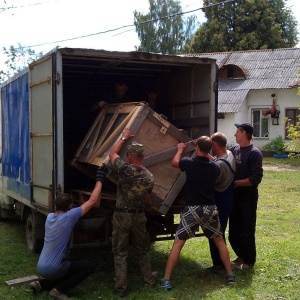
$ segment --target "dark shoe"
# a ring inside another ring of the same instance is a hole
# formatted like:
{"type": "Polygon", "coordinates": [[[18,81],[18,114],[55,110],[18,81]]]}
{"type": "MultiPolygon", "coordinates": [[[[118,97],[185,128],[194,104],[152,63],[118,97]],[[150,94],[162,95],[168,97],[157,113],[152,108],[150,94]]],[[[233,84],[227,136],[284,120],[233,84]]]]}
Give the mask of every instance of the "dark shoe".
{"type": "Polygon", "coordinates": [[[226,277],[228,287],[229,286],[234,285],[236,283],[235,278],[235,276],[231,274],[227,274],[226,277]]]}
{"type": "Polygon", "coordinates": [[[49,298],[57,300],[64,300],[71,299],[66,295],[64,294],[59,292],[55,289],[52,289],[49,294],[49,296],[48,294],[49,298]]]}
{"type": "Polygon", "coordinates": [[[168,291],[172,290],[172,288],[171,281],[168,279],[165,278],[161,279],[161,286],[164,290],[168,290],[168,291]]]}
{"type": "Polygon", "coordinates": [[[238,257],[230,260],[232,264],[241,264],[245,261],[241,258],[238,257]]]}
{"type": "Polygon", "coordinates": [[[42,289],[40,284],[39,281],[34,281],[30,283],[29,286],[30,290],[32,291],[33,295],[37,295],[42,293],[42,289]]]}
{"type": "Polygon", "coordinates": [[[114,294],[118,295],[120,297],[126,297],[128,293],[128,290],[126,289],[114,289],[114,294]]]}
{"type": "Polygon", "coordinates": [[[235,268],[239,270],[245,270],[249,269],[253,267],[253,264],[249,264],[243,263],[242,264],[236,265],[235,268]]]}

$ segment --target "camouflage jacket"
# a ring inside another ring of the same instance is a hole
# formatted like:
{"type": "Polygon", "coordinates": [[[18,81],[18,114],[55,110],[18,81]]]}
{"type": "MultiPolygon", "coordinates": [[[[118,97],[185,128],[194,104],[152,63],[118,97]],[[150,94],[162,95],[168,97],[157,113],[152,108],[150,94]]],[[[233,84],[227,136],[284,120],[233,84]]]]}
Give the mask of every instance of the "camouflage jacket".
{"type": "Polygon", "coordinates": [[[116,207],[120,208],[135,209],[142,209],[145,207],[144,200],[147,194],[151,193],[154,185],[154,181],[152,173],[147,170],[144,166],[141,166],[124,162],[121,158],[117,157],[114,161],[113,166],[114,171],[119,175],[118,182],[116,207]]]}

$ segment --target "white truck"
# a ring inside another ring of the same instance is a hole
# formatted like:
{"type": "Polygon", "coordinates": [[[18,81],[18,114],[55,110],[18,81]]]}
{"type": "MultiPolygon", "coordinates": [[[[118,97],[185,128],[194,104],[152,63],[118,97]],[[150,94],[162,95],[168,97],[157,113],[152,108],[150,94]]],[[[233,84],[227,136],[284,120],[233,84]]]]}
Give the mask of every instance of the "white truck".
{"type": "MultiPolygon", "coordinates": [[[[176,173],[169,182],[169,174],[174,174],[167,167],[176,148],[177,142],[187,142],[203,135],[210,135],[217,130],[217,67],[215,59],[165,55],[137,52],[113,52],[89,49],[56,48],[29,65],[27,69],[16,75],[1,85],[1,144],[0,219],[19,218],[26,221],[26,238],[29,250],[39,252],[43,244],[45,218],[49,212],[54,212],[54,199],[58,193],[65,192],[71,193],[76,204],[86,200],[95,182],[93,177],[99,164],[106,159],[109,148],[121,134],[124,119],[115,118],[115,110],[126,109],[125,119],[132,125],[138,141],[146,143],[150,153],[147,165],[154,174],[156,190],[154,197],[156,206],[147,212],[149,234],[153,240],[173,239],[176,227],[174,216],[179,213],[184,204],[184,178],[176,173]],[[110,104],[104,95],[119,77],[126,78],[132,103],[110,104]],[[97,150],[95,140],[91,150],[89,141],[99,120],[99,111],[95,114],[90,108],[100,101],[107,101],[105,120],[111,109],[112,124],[103,123],[97,138],[101,140],[102,153],[97,150]],[[154,84],[158,87],[160,108],[154,111],[147,106],[145,95],[148,86],[154,84]],[[155,128],[153,132],[148,130],[146,141],[141,130],[147,126],[155,128]],[[164,189],[164,196],[159,196],[160,189],[164,189]],[[166,135],[172,138],[166,143],[166,135]],[[86,148],[93,151],[85,152],[86,148]]],[[[108,245],[111,237],[111,218],[114,208],[114,192],[116,188],[112,173],[106,185],[109,192],[104,191],[102,204],[80,221],[74,230],[74,247],[108,245]]],[[[192,155],[194,149],[190,147],[187,155],[192,155]]]]}

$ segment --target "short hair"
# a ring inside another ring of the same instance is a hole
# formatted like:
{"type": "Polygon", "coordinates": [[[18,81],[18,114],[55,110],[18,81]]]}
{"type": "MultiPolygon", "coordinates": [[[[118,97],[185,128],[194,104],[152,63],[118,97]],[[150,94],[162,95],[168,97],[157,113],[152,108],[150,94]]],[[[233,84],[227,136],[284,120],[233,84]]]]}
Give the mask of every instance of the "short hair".
{"type": "Polygon", "coordinates": [[[218,132],[214,133],[211,137],[212,141],[215,142],[221,146],[221,147],[226,148],[227,144],[227,139],[225,135],[224,134],[220,132],[218,132]]]}
{"type": "Polygon", "coordinates": [[[70,195],[66,193],[62,193],[57,196],[55,200],[56,211],[61,211],[65,212],[69,210],[70,210],[70,206],[72,203],[72,199],[70,195]]]}
{"type": "Polygon", "coordinates": [[[200,137],[196,140],[196,144],[199,148],[201,152],[205,153],[209,153],[211,151],[212,147],[212,141],[210,137],[206,136],[202,136],[200,137]]]}
{"type": "Polygon", "coordinates": [[[245,132],[246,133],[246,137],[250,142],[253,138],[253,137],[251,133],[249,133],[241,127],[238,127],[236,128],[242,132],[245,132]]]}

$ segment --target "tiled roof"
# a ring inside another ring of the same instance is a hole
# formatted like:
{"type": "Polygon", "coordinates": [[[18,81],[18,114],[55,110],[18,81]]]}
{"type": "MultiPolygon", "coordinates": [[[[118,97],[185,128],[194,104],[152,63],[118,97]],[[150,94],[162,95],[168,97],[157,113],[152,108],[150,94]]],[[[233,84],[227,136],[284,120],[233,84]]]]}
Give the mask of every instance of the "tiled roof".
{"type": "Polygon", "coordinates": [[[218,112],[232,112],[237,111],[243,101],[240,98],[242,94],[246,96],[245,91],[253,90],[272,89],[287,89],[295,86],[295,82],[299,82],[300,52],[300,48],[284,48],[282,49],[274,49],[224,52],[191,54],[186,55],[188,56],[205,57],[216,60],[217,65],[221,68],[227,65],[236,65],[243,69],[246,75],[246,79],[219,79],[219,103],[218,112]],[[238,97],[236,99],[229,101],[228,91],[231,91],[231,97],[238,97]],[[233,91],[237,93],[233,96],[233,91]]]}

